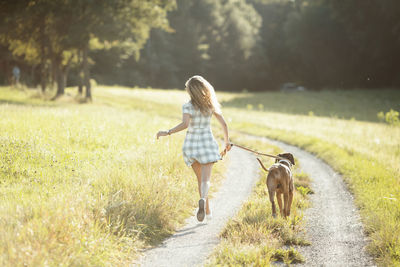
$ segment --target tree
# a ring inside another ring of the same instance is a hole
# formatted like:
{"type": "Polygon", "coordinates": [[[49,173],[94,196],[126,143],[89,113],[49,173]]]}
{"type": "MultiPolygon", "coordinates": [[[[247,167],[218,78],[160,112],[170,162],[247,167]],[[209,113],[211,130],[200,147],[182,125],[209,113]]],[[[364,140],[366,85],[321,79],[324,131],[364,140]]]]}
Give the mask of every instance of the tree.
{"type": "MultiPolygon", "coordinates": [[[[43,36],[46,8],[48,2],[43,1],[42,5],[32,9],[32,5],[29,5],[29,1],[18,1],[16,2],[4,1],[0,3],[0,42],[8,48],[15,56],[24,57],[24,59],[27,63],[32,65],[41,64],[41,72],[43,73],[45,62],[45,41],[43,36]]],[[[43,92],[45,88],[43,79],[41,82],[43,92]]]]}
{"type": "Polygon", "coordinates": [[[361,1],[340,1],[326,0],[325,2],[331,6],[333,11],[335,18],[346,25],[346,32],[354,48],[352,52],[357,55],[355,74],[359,85],[370,87],[385,86],[400,86],[400,79],[398,74],[400,70],[400,55],[397,50],[400,45],[400,22],[397,15],[400,14],[400,2],[395,0],[377,1],[371,0],[361,1]]]}
{"type": "Polygon", "coordinates": [[[240,1],[230,0],[217,2],[211,1],[207,1],[213,4],[211,14],[214,24],[207,42],[209,45],[209,54],[210,58],[208,66],[210,79],[214,80],[216,85],[229,90],[236,89],[242,90],[250,85],[252,72],[247,70],[256,68],[252,56],[257,50],[260,41],[259,32],[262,22],[261,18],[253,6],[245,1],[240,1]]]}
{"type": "MultiPolygon", "coordinates": [[[[197,1],[191,1],[179,0],[177,9],[169,14],[168,19],[174,32],[163,32],[159,30],[153,30],[149,41],[145,46],[138,63],[135,57],[131,57],[119,63],[119,67],[109,71],[97,65],[94,70],[101,81],[115,83],[110,76],[117,77],[119,82],[123,81],[129,85],[168,87],[182,88],[185,80],[193,74],[200,74],[205,76],[219,88],[243,88],[246,80],[251,75],[247,75],[248,71],[242,71],[254,67],[252,55],[257,44],[258,36],[258,30],[261,24],[261,20],[254,8],[243,0],[239,1],[213,1],[209,0],[197,1]],[[126,71],[131,68],[135,71],[126,71]],[[113,72],[113,74],[104,75],[113,72]]],[[[113,58],[110,54],[107,58],[113,58]]],[[[112,53],[116,54],[115,49],[112,53]]]]}
{"type": "Polygon", "coordinates": [[[31,51],[29,55],[33,55],[36,60],[40,60],[43,70],[45,58],[51,61],[52,73],[57,83],[57,97],[63,94],[67,75],[74,58],[78,54],[82,55],[82,62],[81,66],[84,74],[84,83],[86,87],[86,98],[91,99],[90,76],[90,69],[88,56],[90,47],[90,40],[94,38],[108,47],[118,47],[127,54],[138,53],[148,38],[150,29],[156,27],[168,30],[168,22],[166,18],[166,13],[175,7],[175,1],[161,0],[150,0],[145,2],[138,0],[117,0],[113,1],[101,0],[94,1],[80,0],[36,0],[22,0],[15,4],[2,3],[2,24],[4,32],[1,36],[1,40],[9,45],[11,49],[15,51],[29,45],[31,51]]]}
{"type": "Polygon", "coordinates": [[[293,73],[295,73],[298,81],[311,87],[320,88],[329,85],[337,87],[349,86],[351,78],[347,75],[354,72],[355,55],[350,52],[352,48],[345,29],[345,25],[336,19],[333,15],[331,7],[323,1],[315,1],[306,5],[301,5],[290,13],[284,26],[284,30],[286,42],[286,46],[292,55],[295,55],[293,73]]]}
{"type": "Polygon", "coordinates": [[[86,87],[86,97],[91,99],[90,84],[90,77],[88,60],[89,44],[91,38],[96,38],[99,42],[104,44],[104,48],[108,49],[112,48],[116,48],[123,51],[122,55],[127,56],[134,54],[138,56],[140,50],[148,39],[151,28],[161,28],[165,30],[169,30],[167,16],[167,12],[175,7],[175,1],[170,1],[150,0],[145,2],[138,0],[119,0],[110,2],[106,0],[97,1],[91,5],[87,5],[87,1],[81,0],[75,0],[80,4],[76,6],[80,7],[80,29],[77,36],[83,55],[82,62],[84,77],[84,83],[86,87]]]}

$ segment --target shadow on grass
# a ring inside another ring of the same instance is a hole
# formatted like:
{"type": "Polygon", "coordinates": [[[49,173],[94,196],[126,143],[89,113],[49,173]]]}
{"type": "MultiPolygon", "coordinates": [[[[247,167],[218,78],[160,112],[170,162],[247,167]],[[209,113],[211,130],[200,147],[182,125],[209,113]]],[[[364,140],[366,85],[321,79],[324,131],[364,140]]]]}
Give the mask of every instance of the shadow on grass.
{"type": "Polygon", "coordinates": [[[221,103],[224,107],[260,111],[275,112],[298,115],[303,115],[323,117],[330,117],[346,119],[356,119],[354,120],[378,122],[377,113],[381,111],[387,112],[391,109],[400,111],[400,90],[390,89],[383,89],[381,90],[343,90],[329,91],[281,92],[247,93],[227,101],[221,103]]]}
{"type": "Polygon", "coordinates": [[[5,99],[0,98],[0,106],[3,105],[13,105],[33,107],[53,107],[57,106],[61,104],[86,104],[91,103],[91,100],[89,100],[85,98],[78,95],[79,96],[74,96],[67,94],[66,95],[60,96],[56,98],[48,98],[40,97],[33,95],[29,97],[29,96],[23,99],[5,99]]]}
{"type": "Polygon", "coordinates": [[[33,102],[28,102],[25,100],[20,100],[22,101],[16,100],[8,100],[0,99],[0,105],[10,105],[27,106],[45,107],[49,107],[53,105],[37,102],[31,101],[33,102]]]}

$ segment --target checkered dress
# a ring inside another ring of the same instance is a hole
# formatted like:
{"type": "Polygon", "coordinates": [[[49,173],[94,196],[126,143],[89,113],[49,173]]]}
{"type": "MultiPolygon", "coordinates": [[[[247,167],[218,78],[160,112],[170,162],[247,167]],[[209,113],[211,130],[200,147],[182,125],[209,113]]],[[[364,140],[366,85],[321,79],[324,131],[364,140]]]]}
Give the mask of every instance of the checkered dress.
{"type": "Polygon", "coordinates": [[[183,113],[190,114],[191,118],[190,123],[183,146],[183,155],[185,163],[190,167],[196,160],[201,164],[215,162],[221,159],[219,151],[218,144],[214,138],[211,129],[210,120],[211,122],[211,115],[203,115],[199,110],[195,109],[191,102],[183,104],[182,109],[183,113]]]}

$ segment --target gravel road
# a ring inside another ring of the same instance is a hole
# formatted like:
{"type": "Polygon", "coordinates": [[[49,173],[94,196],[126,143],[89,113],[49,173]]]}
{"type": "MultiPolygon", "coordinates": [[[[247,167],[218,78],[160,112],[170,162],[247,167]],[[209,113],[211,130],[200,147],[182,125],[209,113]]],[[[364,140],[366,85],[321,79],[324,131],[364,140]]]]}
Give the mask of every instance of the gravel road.
{"type": "Polygon", "coordinates": [[[167,239],[158,247],[146,251],[143,257],[134,265],[141,266],[155,266],[159,267],[164,266],[172,266],[176,267],[181,266],[201,266],[213,249],[219,242],[218,236],[226,224],[228,219],[235,215],[241,205],[249,196],[258,178],[258,163],[253,155],[234,146],[227,155],[229,161],[225,180],[221,184],[220,189],[211,200],[211,206],[213,213],[213,219],[205,223],[199,223],[195,216],[188,218],[183,228],[177,231],[174,235],[167,239]]]}

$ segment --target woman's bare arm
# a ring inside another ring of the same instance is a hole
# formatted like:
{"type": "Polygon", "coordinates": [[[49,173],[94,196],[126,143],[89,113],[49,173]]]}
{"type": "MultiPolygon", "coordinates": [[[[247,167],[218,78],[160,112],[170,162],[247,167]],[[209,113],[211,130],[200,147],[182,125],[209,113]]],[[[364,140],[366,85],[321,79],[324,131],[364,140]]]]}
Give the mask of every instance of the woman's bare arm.
{"type": "Polygon", "coordinates": [[[183,112],[182,122],[173,128],[168,131],[159,131],[157,134],[157,140],[160,136],[164,136],[181,131],[187,128],[188,128],[190,121],[190,114],[184,113],[183,112]]]}
{"type": "Polygon", "coordinates": [[[221,125],[223,129],[224,136],[225,148],[229,151],[231,147],[230,141],[229,138],[228,128],[224,118],[221,114],[214,113],[215,116],[221,125]]]}

